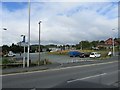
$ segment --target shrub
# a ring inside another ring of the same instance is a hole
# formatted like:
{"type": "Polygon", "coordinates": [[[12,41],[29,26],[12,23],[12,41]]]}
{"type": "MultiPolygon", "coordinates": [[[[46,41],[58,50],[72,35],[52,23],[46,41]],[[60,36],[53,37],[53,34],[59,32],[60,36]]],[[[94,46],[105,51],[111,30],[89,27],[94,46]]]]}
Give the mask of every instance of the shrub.
{"type": "Polygon", "coordinates": [[[6,58],[4,59],[2,59],[2,64],[8,64],[12,62],[6,58]]]}

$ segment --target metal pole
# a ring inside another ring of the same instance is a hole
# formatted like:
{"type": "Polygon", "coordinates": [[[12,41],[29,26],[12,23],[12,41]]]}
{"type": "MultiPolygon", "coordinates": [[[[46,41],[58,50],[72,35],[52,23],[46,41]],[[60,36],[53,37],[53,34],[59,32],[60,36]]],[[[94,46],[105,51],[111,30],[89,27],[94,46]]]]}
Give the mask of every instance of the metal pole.
{"type": "Polygon", "coordinates": [[[41,21],[39,21],[38,25],[39,23],[39,54],[38,65],[40,65],[40,27],[41,21]]]}
{"type": "Polygon", "coordinates": [[[115,56],[115,52],[114,43],[114,38],[112,39],[113,41],[113,56],[115,56]]]}
{"type": "MultiPolygon", "coordinates": [[[[115,52],[114,43],[114,37],[112,38],[113,50],[113,56],[115,56],[115,52]]],[[[116,29],[111,29],[114,31],[116,29]]]]}
{"type": "Polygon", "coordinates": [[[24,45],[24,50],[23,61],[23,68],[25,68],[25,35],[21,35],[22,38],[23,36],[23,41],[22,41],[24,45]]]}
{"type": "Polygon", "coordinates": [[[82,49],[82,40],[81,42],[81,51],[82,49]]]}
{"type": "Polygon", "coordinates": [[[23,63],[23,68],[25,68],[25,42],[24,44],[24,52],[23,63]]]}
{"type": "Polygon", "coordinates": [[[29,16],[28,21],[28,48],[27,61],[27,67],[29,67],[30,54],[30,0],[29,0],[28,5],[28,12],[29,16]]]}

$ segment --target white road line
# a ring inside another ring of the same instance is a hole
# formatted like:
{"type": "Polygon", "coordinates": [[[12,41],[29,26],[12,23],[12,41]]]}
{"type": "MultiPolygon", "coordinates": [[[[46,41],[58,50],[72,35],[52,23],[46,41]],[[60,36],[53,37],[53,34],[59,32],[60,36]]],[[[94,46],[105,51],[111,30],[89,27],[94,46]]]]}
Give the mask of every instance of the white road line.
{"type": "Polygon", "coordinates": [[[39,71],[26,72],[20,73],[8,74],[4,75],[0,75],[1,76],[5,76],[16,75],[25,74],[29,74],[34,73],[41,72],[54,71],[67,69],[74,68],[84,67],[95,66],[99,65],[110,64],[118,62],[119,61],[113,61],[111,62],[101,63],[91,64],[87,65],[75,66],[68,67],[64,67],[57,69],[52,69],[39,71]]]}
{"type": "Polygon", "coordinates": [[[106,73],[102,73],[104,74],[93,75],[95,76],[90,76],[83,78],[73,80],[69,81],[66,82],[68,83],[75,82],[76,81],[83,80],[96,77],[102,76],[108,74],[106,73]]]}
{"type": "Polygon", "coordinates": [[[114,73],[118,73],[120,70],[116,70],[118,71],[108,72],[110,73],[104,73],[95,75],[82,78],[73,80],[67,81],[67,83],[75,82],[76,81],[83,80],[91,78],[97,77],[105,75],[109,75],[114,73]]]}

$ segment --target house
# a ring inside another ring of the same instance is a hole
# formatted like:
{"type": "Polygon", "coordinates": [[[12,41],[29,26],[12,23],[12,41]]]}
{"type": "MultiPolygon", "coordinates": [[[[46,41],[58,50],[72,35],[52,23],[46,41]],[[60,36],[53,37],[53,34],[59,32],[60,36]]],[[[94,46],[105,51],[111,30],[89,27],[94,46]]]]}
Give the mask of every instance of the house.
{"type": "Polygon", "coordinates": [[[105,41],[105,45],[109,45],[109,46],[113,45],[113,41],[112,38],[110,38],[105,41]]]}
{"type": "MultiPolygon", "coordinates": [[[[110,38],[106,40],[105,43],[104,43],[106,48],[112,48],[113,44],[113,40],[114,39],[110,38]]],[[[114,42],[114,46],[118,46],[119,44],[115,39],[114,42]]]]}
{"type": "MultiPolygon", "coordinates": [[[[105,45],[113,45],[113,39],[111,38],[110,38],[105,41],[105,45]]],[[[114,39],[114,44],[116,46],[120,44],[115,40],[114,39]]]]}
{"type": "MultiPolygon", "coordinates": [[[[108,49],[112,49],[113,47],[113,39],[111,38],[109,38],[103,42],[100,43],[96,46],[99,48],[103,48],[106,49],[104,48],[108,49]]],[[[114,46],[118,46],[119,44],[118,40],[114,39],[114,46]]]]}

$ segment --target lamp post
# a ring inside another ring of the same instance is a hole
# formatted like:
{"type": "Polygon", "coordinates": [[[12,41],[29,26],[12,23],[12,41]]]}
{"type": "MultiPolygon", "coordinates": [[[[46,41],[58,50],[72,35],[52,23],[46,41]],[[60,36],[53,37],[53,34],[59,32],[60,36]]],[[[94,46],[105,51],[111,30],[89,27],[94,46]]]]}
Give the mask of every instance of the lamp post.
{"type": "Polygon", "coordinates": [[[28,21],[28,48],[27,61],[27,67],[29,67],[30,55],[30,0],[29,0],[28,5],[28,12],[29,16],[28,21]]]}
{"type": "Polygon", "coordinates": [[[21,35],[22,38],[23,36],[23,41],[22,41],[24,45],[24,51],[23,62],[23,68],[25,68],[25,35],[21,35]]]}
{"type": "Polygon", "coordinates": [[[82,45],[82,40],[81,43],[81,50],[83,50],[82,45]]]}
{"type": "Polygon", "coordinates": [[[3,30],[7,30],[7,28],[3,28],[3,30]]]}
{"type": "MultiPolygon", "coordinates": [[[[115,52],[114,43],[114,38],[113,36],[112,40],[113,52],[113,56],[115,56],[115,52]]],[[[114,31],[116,29],[111,29],[114,31]]]]}
{"type": "Polygon", "coordinates": [[[39,23],[39,56],[38,61],[38,65],[40,65],[40,27],[41,21],[39,21],[38,25],[39,23]]]}

